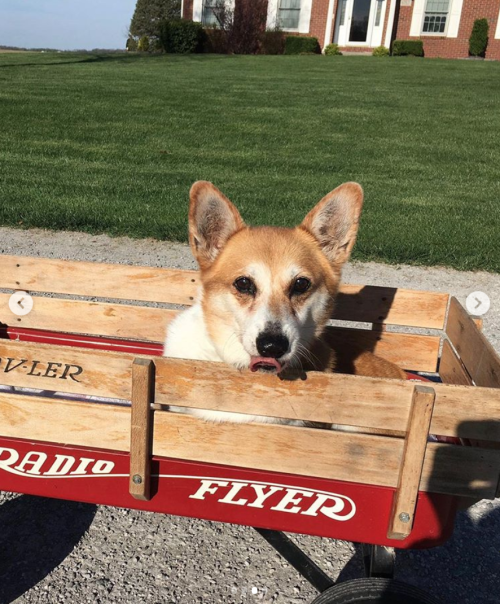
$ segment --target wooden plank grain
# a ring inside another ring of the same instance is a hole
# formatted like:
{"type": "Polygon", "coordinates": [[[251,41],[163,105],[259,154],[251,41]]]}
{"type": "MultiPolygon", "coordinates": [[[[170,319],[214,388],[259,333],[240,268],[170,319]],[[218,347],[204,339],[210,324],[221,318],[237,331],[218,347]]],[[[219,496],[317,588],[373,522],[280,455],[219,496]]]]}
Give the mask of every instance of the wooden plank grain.
{"type": "Polygon", "coordinates": [[[59,332],[132,339],[145,341],[162,342],[165,338],[168,324],[177,316],[177,311],[171,309],[155,308],[122,304],[114,304],[33,296],[33,307],[30,313],[21,317],[14,315],[10,310],[8,304],[10,294],[0,294],[0,322],[17,327],[40,329],[59,332]]]}
{"type": "Polygon", "coordinates": [[[435,392],[431,387],[417,385],[414,390],[407,432],[405,440],[396,492],[394,496],[387,537],[402,540],[410,534],[413,525],[419,489],[435,399],[435,392]]]}
{"type": "Polygon", "coordinates": [[[0,287],[10,289],[106,298],[181,304],[192,304],[200,284],[198,272],[172,269],[62,260],[16,256],[0,255],[0,287]]]}
{"type": "MultiPolygon", "coordinates": [[[[8,289],[82,296],[191,305],[195,300],[200,284],[200,277],[197,271],[61,260],[20,256],[0,255],[0,287],[8,289]]],[[[333,319],[442,329],[448,301],[448,294],[374,286],[341,284],[333,319]]]]}
{"type": "Polygon", "coordinates": [[[421,291],[375,286],[342,284],[336,302],[333,318],[342,320],[363,321],[386,324],[443,329],[449,297],[449,295],[438,292],[421,291]]]}
{"type": "Polygon", "coordinates": [[[152,360],[141,358],[135,358],[132,367],[131,425],[130,430],[130,467],[129,492],[135,498],[141,500],[150,500],[150,465],[152,438],[152,411],[151,406],[154,401],[154,364],[152,360]]]}
{"type": "MultiPolygon", "coordinates": [[[[114,304],[33,296],[33,308],[29,314],[19,317],[13,314],[8,305],[10,294],[0,294],[0,322],[17,327],[40,329],[68,333],[124,338],[155,342],[164,342],[168,325],[178,314],[176,310],[154,308],[124,304],[114,304]]],[[[369,330],[328,327],[327,331],[334,337],[348,338],[362,348],[373,352],[403,368],[418,371],[432,371],[436,369],[439,347],[439,337],[385,332],[379,334],[369,330]]]]}
{"type": "Polygon", "coordinates": [[[445,332],[459,355],[469,374],[476,385],[493,388],[500,388],[500,360],[495,351],[482,332],[478,330],[473,320],[459,303],[457,299],[453,297],[450,303],[450,307],[445,332]]]}
{"type": "MultiPolygon", "coordinates": [[[[156,402],[160,404],[339,424],[405,432],[414,384],[407,381],[310,372],[306,381],[283,381],[275,376],[236,370],[223,364],[160,357],[155,359],[156,371],[156,402]]],[[[130,400],[131,368],[136,355],[49,345],[0,340],[0,384],[85,395],[130,400]]],[[[434,384],[436,392],[436,403],[431,426],[431,433],[500,442],[500,392],[496,389],[434,384]]]]}
{"type": "MultiPolygon", "coordinates": [[[[392,487],[397,485],[403,443],[402,439],[269,424],[214,423],[181,414],[156,411],[154,417],[154,431],[153,454],[160,456],[310,476],[392,487]]],[[[4,437],[51,442],[62,442],[71,445],[128,451],[130,439],[130,409],[117,406],[96,405],[76,402],[70,403],[35,397],[0,394],[0,423],[4,437]]],[[[421,490],[466,496],[493,497],[497,488],[500,451],[485,450],[430,442],[422,474],[421,490]]]]}
{"type": "Polygon", "coordinates": [[[440,340],[439,336],[430,336],[382,331],[378,332],[373,330],[345,328],[341,327],[326,327],[328,341],[333,341],[337,338],[341,340],[347,340],[357,345],[360,349],[369,351],[380,356],[406,370],[433,372],[436,371],[439,352],[440,340]]]}
{"type": "Polygon", "coordinates": [[[439,364],[439,374],[443,382],[447,384],[464,385],[472,386],[473,382],[459,358],[447,340],[444,341],[439,364]]]}

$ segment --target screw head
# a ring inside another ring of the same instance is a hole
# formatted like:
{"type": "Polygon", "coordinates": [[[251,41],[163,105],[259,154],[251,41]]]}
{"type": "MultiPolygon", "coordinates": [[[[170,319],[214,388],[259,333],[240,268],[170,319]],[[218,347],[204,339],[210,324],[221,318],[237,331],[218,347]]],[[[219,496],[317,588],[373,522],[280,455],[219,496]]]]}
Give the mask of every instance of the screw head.
{"type": "Polygon", "coordinates": [[[404,512],[401,512],[399,516],[400,521],[404,523],[408,523],[410,520],[410,516],[408,513],[404,512]]]}
{"type": "Polygon", "coordinates": [[[132,479],[135,485],[136,484],[141,484],[142,482],[143,481],[141,476],[137,474],[135,475],[134,475],[132,479]]]}

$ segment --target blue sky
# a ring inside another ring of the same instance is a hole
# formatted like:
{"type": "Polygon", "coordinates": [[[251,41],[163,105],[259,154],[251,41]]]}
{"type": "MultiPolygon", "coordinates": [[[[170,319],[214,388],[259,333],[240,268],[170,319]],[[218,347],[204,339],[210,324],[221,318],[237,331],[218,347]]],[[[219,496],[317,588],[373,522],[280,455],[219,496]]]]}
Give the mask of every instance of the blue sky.
{"type": "Polygon", "coordinates": [[[0,45],[27,47],[48,47],[64,50],[102,48],[125,48],[126,34],[137,0],[0,0],[0,45]]]}

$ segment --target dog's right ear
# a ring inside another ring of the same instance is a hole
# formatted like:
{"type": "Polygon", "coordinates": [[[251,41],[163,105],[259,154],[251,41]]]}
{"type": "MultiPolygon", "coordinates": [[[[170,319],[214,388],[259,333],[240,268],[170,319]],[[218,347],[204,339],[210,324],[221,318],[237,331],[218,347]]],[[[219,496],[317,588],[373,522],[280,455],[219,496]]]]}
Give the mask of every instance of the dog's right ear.
{"type": "Polygon", "coordinates": [[[228,198],[219,191],[212,183],[205,181],[197,181],[192,186],[190,192],[189,223],[189,240],[192,252],[202,270],[207,269],[213,262],[222,248],[230,237],[245,226],[243,221],[238,211],[228,198]]]}

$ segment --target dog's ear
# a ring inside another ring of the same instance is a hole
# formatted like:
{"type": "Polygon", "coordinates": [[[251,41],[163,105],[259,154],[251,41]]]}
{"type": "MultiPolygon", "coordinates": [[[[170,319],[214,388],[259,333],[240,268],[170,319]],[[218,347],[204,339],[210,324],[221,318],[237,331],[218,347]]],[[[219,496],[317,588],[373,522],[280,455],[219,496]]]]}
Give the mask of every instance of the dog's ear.
{"type": "Polygon", "coordinates": [[[356,240],[360,216],[363,204],[363,189],[358,183],[349,182],[341,185],[326,195],[307,215],[301,225],[315,237],[332,265],[341,265],[347,261],[356,240]]]}
{"type": "Polygon", "coordinates": [[[243,221],[237,209],[212,183],[205,181],[198,181],[193,184],[190,191],[189,226],[189,241],[193,254],[202,270],[208,268],[213,262],[222,248],[230,237],[245,226],[243,221]]]}

